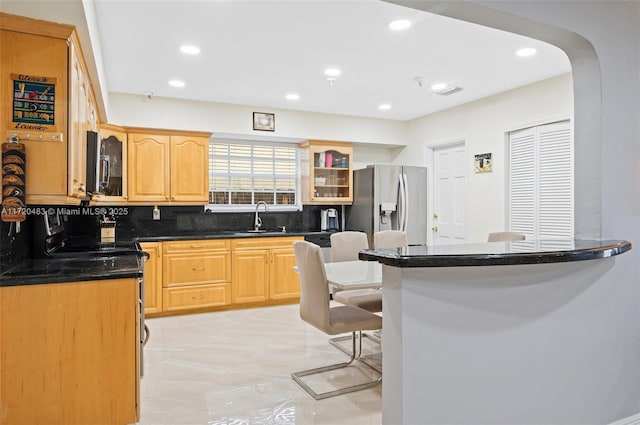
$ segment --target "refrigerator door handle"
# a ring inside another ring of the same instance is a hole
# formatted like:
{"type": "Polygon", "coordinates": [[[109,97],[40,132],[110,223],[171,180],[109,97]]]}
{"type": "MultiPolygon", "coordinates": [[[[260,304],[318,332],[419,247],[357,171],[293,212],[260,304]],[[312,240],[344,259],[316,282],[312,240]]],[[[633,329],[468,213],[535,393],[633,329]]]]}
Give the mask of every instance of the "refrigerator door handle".
{"type": "Polygon", "coordinates": [[[398,174],[399,182],[399,186],[400,198],[398,216],[398,230],[405,231],[406,201],[406,192],[405,185],[404,174],[398,174]]]}
{"type": "Polygon", "coordinates": [[[404,216],[403,223],[403,227],[401,230],[406,232],[407,224],[408,226],[409,212],[409,199],[408,195],[409,191],[408,184],[408,180],[407,175],[403,173],[402,176],[403,179],[404,195],[403,212],[404,216]]]}

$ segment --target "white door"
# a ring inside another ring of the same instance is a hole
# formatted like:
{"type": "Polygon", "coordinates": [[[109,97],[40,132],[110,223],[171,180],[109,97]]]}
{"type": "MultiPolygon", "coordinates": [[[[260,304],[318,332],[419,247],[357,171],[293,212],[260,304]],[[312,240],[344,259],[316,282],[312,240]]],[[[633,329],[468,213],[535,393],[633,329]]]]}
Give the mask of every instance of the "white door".
{"type": "Polygon", "coordinates": [[[434,148],[433,152],[434,186],[434,210],[432,234],[434,244],[452,244],[465,242],[467,238],[467,205],[468,201],[467,186],[467,160],[465,143],[438,148],[434,148]]]}

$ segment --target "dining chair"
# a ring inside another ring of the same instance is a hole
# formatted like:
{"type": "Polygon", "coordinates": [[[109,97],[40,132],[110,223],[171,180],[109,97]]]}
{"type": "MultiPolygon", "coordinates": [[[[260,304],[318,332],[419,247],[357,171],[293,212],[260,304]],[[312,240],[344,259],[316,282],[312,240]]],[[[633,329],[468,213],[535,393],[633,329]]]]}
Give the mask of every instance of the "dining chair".
{"type": "Polygon", "coordinates": [[[369,248],[367,234],[363,232],[353,231],[344,231],[331,234],[330,239],[331,248],[330,249],[332,262],[354,261],[359,259],[358,256],[359,251],[369,248]]]}
{"type": "MultiPolygon", "coordinates": [[[[292,379],[311,396],[316,400],[319,400],[376,386],[382,381],[382,376],[363,383],[351,385],[334,390],[318,393],[311,388],[302,378],[308,376],[339,369],[346,368],[359,358],[362,352],[362,343],[361,332],[367,330],[378,330],[382,328],[382,318],[377,315],[356,307],[346,305],[331,307],[324,263],[320,247],[307,241],[297,241],[293,244],[300,280],[300,316],[302,320],[329,335],[334,335],[351,332],[352,350],[348,361],[327,366],[310,369],[292,373],[292,379]]],[[[375,371],[376,370],[362,361],[361,363],[375,371]]]]}
{"type": "MultiPolygon", "coordinates": [[[[332,234],[330,237],[331,247],[331,257],[333,262],[354,261],[359,260],[358,253],[362,250],[369,248],[367,234],[363,232],[353,231],[345,231],[332,234]]],[[[371,312],[378,312],[382,311],[382,295],[380,291],[375,289],[357,289],[341,291],[331,288],[331,293],[334,300],[343,304],[350,305],[361,308],[371,312]]]]}
{"type": "Polygon", "coordinates": [[[497,232],[493,233],[489,233],[488,242],[511,241],[524,240],[527,238],[524,234],[513,232],[497,232]]]}
{"type": "Polygon", "coordinates": [[[382,230],[374,233],[374,248],[379,249],[392,248],[403,247],[408,245],[406,233],[404,231],[394,230],[382,230]]]}

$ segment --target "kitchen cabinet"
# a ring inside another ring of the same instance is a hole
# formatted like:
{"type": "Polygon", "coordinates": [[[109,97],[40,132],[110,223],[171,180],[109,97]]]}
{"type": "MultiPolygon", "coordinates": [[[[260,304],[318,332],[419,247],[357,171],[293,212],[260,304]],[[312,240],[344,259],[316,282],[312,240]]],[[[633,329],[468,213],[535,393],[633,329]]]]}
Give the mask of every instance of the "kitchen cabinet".
{"type": "Polygon", "coordinates": [[[232,304],[254,303],[280,300],[295,299],[299,297],[299,278],[292,268],[296,263],[292,244],[303,237],[258,237],[257,238],[235,239],[231,241],[232,257],[232,304]]]}
{"type": "Polygon", "coordinates": [[[351,204],[353,200],[352,174],[353,150],[351,143],[322,141],[305,141],[299,145],[302,149],[301,162],[302,197],[303,204],[320,205],[330,205],[351,204]]]}
{"type": "Polygon", "coordinates": [[[103,181],[98,188],[98,192],[92,193],[91,202],[96,205],[113,204],[123,204],[128,198],[127,193],[127,134],[125,128],[107,124],[101,124],[99,130],[100,145],[99,158],[99,163],[97,173],[98,177],[103,176],[103,181]]]}
{"type": "Polygon", "coordinates": [[[8,424],[121,424],[136,423],[139,419],[140,350],[139,327],[139,287],[137,279],[127,278],[93,281],[0,287],[0,404],[2,412],[0,422],[8,424]]]}
{"type": "Polygon", "coordinates": [[[163,290],[162,302],[164,312],[187,310],[207,307],[224,306],[231,303],[231,266],[230,241],[222,239],[196,240],[163,242],[162,250],[163,270],[162,274],[163,290]]]}
{"type": "Polygon", "coordinates": [[[166,130],[136,129],[128,129],[128,191],[129,201],[159,204],[178,202],[182,204],[208,204],[209,180],[208,166],[209,162],[209,141],[210,133],[191,133],[166,130]]]}
{"type": "Polygon", "coordinates": [[[144,309],[145,315],[151,316],[162,312],[163,305],[162,304],[163,287],[162,278],[162,243],[158,242],[147,242],[140,243],[142,250],[148,253],[149,257],[144,266],[144,309]]]}
{"type": "Polygon", "coordinates": [[[75,30],[72,26],[29,19],[0,13],[1,45],[0,54],[2,66],[0,72],[0,85],[12,89],[7,92],[16,97],[16,102],[0,102],[0,116],[5,117],[0,122],[0,133],[5,141],[14,134],[25,144],[27,156],[25,190],[27,204],[79,204],[81,199],[85,197],[86,155],[86,130],[96,130],[98,118],[97,106],[75,30]],[[35,107],[36,102],[40,105],[37,113],[26,110],[24,106],[35,107]],[[37,82],[43,90],[39,91],[37,85],[29,87],[29,82],[37,82]],[[29,102],[32,98],[39,101],[29,102]]]}

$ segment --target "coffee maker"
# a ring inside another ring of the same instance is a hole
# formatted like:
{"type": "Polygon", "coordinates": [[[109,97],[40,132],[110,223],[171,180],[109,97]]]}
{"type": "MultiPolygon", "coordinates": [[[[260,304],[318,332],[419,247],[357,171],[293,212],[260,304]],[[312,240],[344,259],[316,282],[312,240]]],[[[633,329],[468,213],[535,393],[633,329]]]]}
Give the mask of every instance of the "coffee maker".
{"type": "Polygon", "coordinates": [[[338,213],[336,209],[331,208],[329,209],[325,209],[321,210],[321,231],[339,231],[338,217],[338,213]]]}

